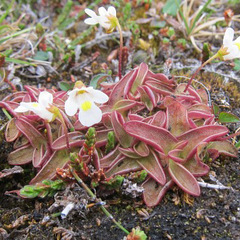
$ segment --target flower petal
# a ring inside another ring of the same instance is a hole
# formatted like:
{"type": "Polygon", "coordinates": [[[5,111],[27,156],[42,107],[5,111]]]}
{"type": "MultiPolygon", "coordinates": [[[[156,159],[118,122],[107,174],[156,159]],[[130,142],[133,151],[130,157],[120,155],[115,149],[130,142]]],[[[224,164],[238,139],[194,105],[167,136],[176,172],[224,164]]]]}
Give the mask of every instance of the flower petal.
{"type": "Polygon", "coordinates": [[[111,7],[108,7],[108,13],[109,13],[114,16],[116,17],[116,10],[113,6],[109,6],[111,7]]]}
{"type": "Polygon", "coordinates": [[[108,15],[107,11],[104,7],[100,7],[98,10],[100,17],[106,17],[108,15]]]}
{"type": "Polygon", "coordinates": [[[21,102],[20,105],[21,106],[29,110],[30,111],[31,111],[40,117],[48,121],[51,121],[53,117],[53,113],[50,112],[45,108],[38,103],[36,102],[31,102],[27,103],[25,102],[21,102]]]}
{"type": "Polygon", "coordinates": [[[98,24],[98,21],[96,19],[92,18],[88,18],[84,20],[84,23],[89,25],[93,25],[98,24]]]}
{"type": "Polygon", "coordinates": [[[14,111],[17,112],[21,113],[29,111],[26,107],[22,106],[21,103],[20,104],[14,111]]]}
{"type": "Polygon", "coordinates": [[[79,106],[78,104],[77,97],[74,95],[72,93],[66,101],[65,104],[65,111],[67,115],[71,116],[75,115],[77,111],[79,106]]]}
{"type": "Polygon", "coordinates": [[[86,14],[93,18],[97,17],[96,13],[94,11],[90,9],[86,8],[85,11],[86,14]]]}
{"type": "Polygon", "coordinates": [[[39,104],[43,106],[44,107],[49,107],[49,104],[52,104],[53,100],[53,95],[50,93],[46,91],[42,91],[44,92],[40,92],[38,100],[39,104]]]}
{"type": "Polygon", "coordinates": [[[83,126],[85,126],[89,127],[95,124],[100,122],[102,118],[102,112],[93,102],[90,109],[85,111],[81,109],[80,108],[79,115],[79,120],[83,126]]]}
{"type": "Polygon", "coordinates": [[[239,54],[239,51],[238,46],[234,45],[232,45],[229,47],[228,48],[227,52],[229,52],[229,54],[223,56],[224,60],[229,60],[233,59],[238,58],[239,54]]]}
{"type": "Polygon", "coordinates": [[[106,94],[99,90],[91,89],[88,90],[88,91],[92,101],[98,103],[103,103],[107,102],[109,98],[106,94]]]}
{"type": "Polygon", "coordinates": [[[232,44],[233,39],[234,35],[234,30],[231,28],[227,28],[227,29],[224,35],[223,41],[223,45],[226,47],[232,44]]]}

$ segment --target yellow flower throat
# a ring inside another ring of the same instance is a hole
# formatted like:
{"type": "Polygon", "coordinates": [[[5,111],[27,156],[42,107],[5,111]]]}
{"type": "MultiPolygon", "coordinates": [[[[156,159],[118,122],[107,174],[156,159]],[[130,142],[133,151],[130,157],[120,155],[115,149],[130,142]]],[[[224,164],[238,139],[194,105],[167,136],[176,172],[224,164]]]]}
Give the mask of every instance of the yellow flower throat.
{"type": "Polygon", "coordinates": [[[86,111],[90,109],[91,109],[92,103],[90,101],[86,101],[82,104],[81,105],[81,109],[85,111],[86,111]]]}

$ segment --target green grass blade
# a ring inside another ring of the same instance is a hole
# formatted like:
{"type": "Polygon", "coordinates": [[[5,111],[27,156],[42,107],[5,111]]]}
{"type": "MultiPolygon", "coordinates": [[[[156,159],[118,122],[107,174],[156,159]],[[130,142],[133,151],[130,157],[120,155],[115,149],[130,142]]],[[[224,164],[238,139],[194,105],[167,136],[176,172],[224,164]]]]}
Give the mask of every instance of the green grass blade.
{"type": "Polygon", "coordinates": [[[211,3],[212,0],[208,0],[203,7],[199,12],[195,18],[192,25],[190,30],[188,34],[190,35],[195,26],[196,22],[198,21],[202,14],[210,3],[211,3]]]}
{"type": "Polygon", "coordinates": [[[179,11],[179,13],[184,22],[185,28],[186,26],[187,33],[189,36],[190,29],[186,19],[179,4],[177,0],[175,0],[176,5],[177,4],[179,11]]]}
{"type": "Polygon", "coordinates": [[[0,44],[1,44],[6,41],[10,39],[18,36],[24,33],[31,31],[33,28],[31,28],[33,27],[29,28],[19,31],[8,36],[4,37],[0,39],[0,44]]]}
{"type": "Polygon", "coordinates": [[[5,12],[0,18],[0,25],[2,23],[9,13],[15,1],[16,0],[12,0],[12,1],[9,6],[5,12]]]}
{"type": "Polygon", "coordinates": [[[29,62],[17,59],[13,58],[6,57],[5,60],[7,62],[15,63],[18,64],[32,66],[36,66],[36,64],[29,63],[29,62]]]}

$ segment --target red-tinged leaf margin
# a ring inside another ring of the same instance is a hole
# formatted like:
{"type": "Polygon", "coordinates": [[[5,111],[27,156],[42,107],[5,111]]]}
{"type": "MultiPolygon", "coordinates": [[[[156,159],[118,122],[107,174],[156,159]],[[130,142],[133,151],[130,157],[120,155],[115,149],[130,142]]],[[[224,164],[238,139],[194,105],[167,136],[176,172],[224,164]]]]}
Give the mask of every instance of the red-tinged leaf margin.
{"type": "Polygon", "coordinates": [[[147,123],[142,122],[138,121],[130,121],[124,124],[124,128],[128,134],[144,142],[145,143],[150,145],[160,151],[165,153],[166,154],[175,146],[178,141],[177,140],[170,132],[163,128],[154,126],[147,123]]]}
{"type": "Polygon", "coordinates": [[[163,184],[163,186],[157,183],[154,179],[150,178],[148,178],[142,185],[143,189],[144,187],[143,197],[144,203],[149,207],[154,207],[159,204],[162,199],[168,190],[175,184],[173,180],[168,181],[164,186],[163,184]]]}
{"type": "Polygon", "coordinates": [[[38,173],[30,182],[30,184],[35,184],[41,182],[46,179],[52,179],[55,177],[57,168],[62,168],[68,163],[69,159],[69,152],[66,150],[58,150],[53,153],[48,161],[44,166],[38,173]]]}
{"type": "Polygon", "coordinates": [[[131,146],[133,139],[128,133],[127,134],[123,127],[124,121],[125,123],[123,116],[119,113],[117,111],[113,111],[111,117],[111,119],[115,135],[121,145],[125,148],[127,148],[131,146]]]}
{"type": "Polygon", "coordinates": [[[174,160],[169,159],[169,168],[168,166],[169,173],[175,183],[185,192],[191,195],[195,196],[199,196],[200,194],[200,188],[198,183],[194,176],[182,165],[173,161],[174,160]]]}
{"type": "Polygon", "coordinates": [[[26,164],[31,162],[33,158],[33,154],[34,148],[29,144],[22,147],[17,149],[17,150],[11,152],[8,156],[7,160],[10,165],[21,165],[26,164]]]}
{"type": "Polygon", "coordinates": [[[26,120],[25,119],[20,117],[21,118],[15,119],[15,124],[20,131],[27,137],[31,145],[35,148],[39,147],[41,144],[46,143],[46,140],[42,134],[31,124],[26,120]]]}
{"type": "Polygon", "coordinates": [[[12,142],[16,140],[20,135],[21,133],[18,129],[15,124],[14,118],[10,119],[12,120],[9,120],[6,126],[5,134],[5,138],[7,142],[12,142]]]}
{"type": "Polygon", "coordinates": [[[137,88],[143,84],[145,79],[148,72],[148,65],[145,63],[141,63],[138,70],[137,76],[135,78],[133,83],[131,87],[131,93],[133,93],[135,95],[137,91],[137,88]]]}
{"type": "Polygon", "coordinates": [[[137,171],[142,170],[142,167],[138,164],[136,160],[125,157],[120,160],[122,161],[117,161],[112,167],[105,172],[105,174],[107,178],[112,177],[119,174],[125,174],[130,172],[134,172],[137,171]]]}
{"type": "Polygon", "coordinates": [[[160,184],[163,185],[166,183],[166,177],[162,167],[160,163],[160,161],[157,156],[154,152],[150,150],[150,154],[146,157],[142,158],[136,160],[142,168],[148,172],[149,176],[150,176],[156,181],[160,184]]]}

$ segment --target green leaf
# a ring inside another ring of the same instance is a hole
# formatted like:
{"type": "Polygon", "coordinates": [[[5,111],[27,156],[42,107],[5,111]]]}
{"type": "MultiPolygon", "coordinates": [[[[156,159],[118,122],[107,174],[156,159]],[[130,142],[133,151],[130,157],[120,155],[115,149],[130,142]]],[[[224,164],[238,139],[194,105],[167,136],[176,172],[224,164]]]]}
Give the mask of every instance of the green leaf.
{"type": "Polygon", "coordinates": [[[101,82],[105,81],[108,76],[109,78],[109,75],[105,74],[100,74],[93,76],[93,77],[90,82],[90,85],[88,86],[91,86],[95,89],[98,87],[101,82]]]}
{"type": "Polygon", "coordinates": [[[240,59],[234,59],[234,63],[235,65],[233,69],[236,71],[239,71],[240,69],[240,59]]]}
{"type": "Polygon", "coordinates": [[[73,89],[74,83],[61,82],[58,84],[60,89],[63,91],[68,91],[73,89]]]}
{"type": "Polygon", "coordinates": [[[61,13],[58,17],[57,22],[56,20],[56,25],[58,26],[65,21],[68,17],[73,5],[73,1],[70,1],[70,0],[65,4],[64,8],[63,8],[61,13]]]}
{"type": "Polygon", "coordinates": [[[219,115],[218,120],[219,122],[224,123],[232,123],[239,122],[240,120],[238,117],[230,113],[225,112],[221,112],[219,115]]]}
{"type": "Polygon", "coordinates": [[[180,5],[180,0],[177,0],[178,5],[177,3],[176,5],[176,1],[175,3],[176,0],[167,0],[167,1],[164,6],[162,10],[164,14],[165,13],[168,14],[172,16],[176,16],[178,9],[179,11],[180,5]]]}
{"type": "Polygon", "coordinates": [[[6,57],[5,60],[7,62],[15,63],[18,64],[32,66],[36,66],[36,64],[30,63],[26,61],[21,60],[13,58],[6,57]]]}
{"type": "Polygon", "coordinates": [[[39,51],[38,51],[34,57],[33,58],[33,59],[43,61],[47,61],[49,58],[49,56],[47,52],[39,51]]]}
{"type": "Polygon", "coordinates": [[[219,106],[217,104],[213,103],[212,105],[213,107],[213,111],[215,116],[217,116],[219,114],[220,110],[219,106]]]}
{"type": "Polygon", "coordinates": [[[235,145],[236,148],[240,148],[240,141],[238,141],[235,145]]]}

